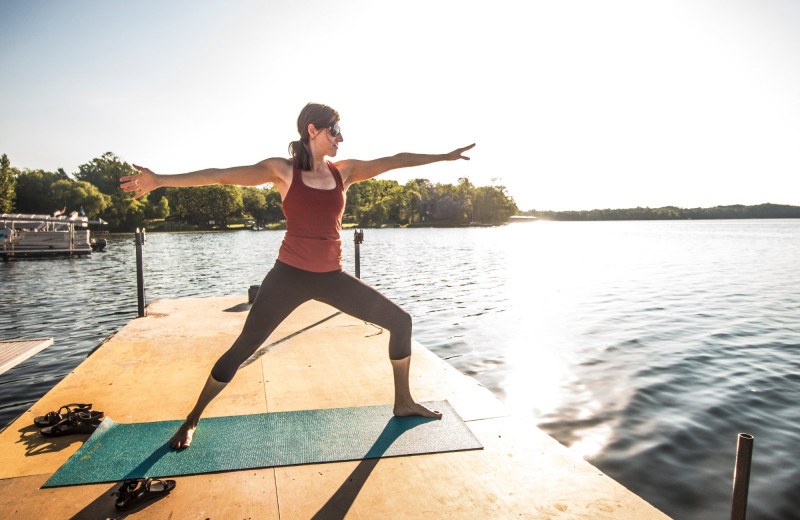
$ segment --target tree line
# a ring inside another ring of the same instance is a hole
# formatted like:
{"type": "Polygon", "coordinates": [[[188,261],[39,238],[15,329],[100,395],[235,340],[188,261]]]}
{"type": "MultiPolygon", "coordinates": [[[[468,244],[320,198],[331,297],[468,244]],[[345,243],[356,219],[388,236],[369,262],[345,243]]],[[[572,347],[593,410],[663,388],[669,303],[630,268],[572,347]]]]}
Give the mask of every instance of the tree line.
{"type": "Polygon", "coordinates": [[[599,209],[584,211],[564,211],[560,212],[531,210],[520,213],[521,215],[538,217],[544,220],[571,221],[645,220],[734,219],[800,218],[800,206],[782,205],[767,203],[753,206],[737,205],[718,206],[709,208],[681,208],[672,206],[657,208],[642,207],[623,209],[599,209]]]}
{"type": "MultiPolygon", "coordinates": [[[[62,168],[54,172],[14,168],[5,154],[0,157],[0,213],[24,213],[51,214],[58,210],[77,211],[92,220],[102,218],[110,231],[131,231],[153,220],[178,221],[194,227],[227,227],[232,219],[251,218],[259,227],[284,221],[279,192],[273,187],[262,188],[218,185],[189,188],[159,188],[137,199],[119,189],[119,178],[136,173],[132,166],[108,152],[78,167],[78,171],[69,175],[62,168]]],[[[350,186],[343,221],[364,227],[420,225],[463,225],[474,223],[497,225],[506,222],[509,217],[518,213],[518,208],[504,186],[475,187],[467,178],[461,178],[456,185],[435,183],[425,179],[416,179],[403,184],[389,180],[368,180],[350,186]]]]}

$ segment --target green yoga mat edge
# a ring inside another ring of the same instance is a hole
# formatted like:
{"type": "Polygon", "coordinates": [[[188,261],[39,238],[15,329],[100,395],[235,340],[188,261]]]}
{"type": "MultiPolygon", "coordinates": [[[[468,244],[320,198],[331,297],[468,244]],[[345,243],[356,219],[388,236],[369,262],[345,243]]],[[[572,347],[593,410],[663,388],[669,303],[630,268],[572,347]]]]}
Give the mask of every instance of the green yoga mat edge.
{"type": "Polygon", "coordinates": [[[443,413],[442,419],[426,419],[418,417],[393,418],[391,405],[292,411],[210,418],[202,419],[190,448],[183,450],[171,450],[167,441],[183,421],[179,420],[126,424],[118,423],[107,417],[83,445],[48,479],[43,488],[118,481],[130,478],[183,476],[261,468],[350,461],[482,449],[482,445],[447,400],[422,403],[443,413]]]}

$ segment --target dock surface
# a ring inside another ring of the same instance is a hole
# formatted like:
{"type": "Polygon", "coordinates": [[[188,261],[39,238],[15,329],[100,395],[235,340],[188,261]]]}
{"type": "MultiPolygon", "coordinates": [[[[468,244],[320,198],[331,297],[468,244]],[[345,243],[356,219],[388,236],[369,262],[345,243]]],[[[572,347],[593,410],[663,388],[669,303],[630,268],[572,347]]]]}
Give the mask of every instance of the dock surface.
{"type": "MultiPolygon", "coordinates": [[[[3,518],[72,519],[122,518],[141,519],[439,519],[596,519],[667,520],[667,516],[538,429],[531,420],[510,415],[502,402],[473,379],[462,374],[415,341],[411,361],[411,389],[417,401],[448,400],[484,446],[482,450],[259,469],[176,477],[177,488],[168,496],[132,513],[118,513],[113,506],[116,483],[40,489],[43,483],[81,446],[86,434],[45,439],[33,424],[33,419],[67,403],[88,402],[119,423],[183,419],[190,410],[214,362],[239,334],[249,307],[244,296],[157,301],[148,306],[147,317],[135,319],[107,341],[24,414],[0,433],[0,510],[3,518]]],[[[393,402],[392,374],[388,356],[388,333],[317,302],[308,302],[288,317],[207,409],[204,417],[389,404],[393,402]]]]}
{"type": "Polygon", "coordinates": [[[53,338],[39,338],[35,339],[0,340],[0,374],[4,373],[44,349],[53,344],[53,338]]]}

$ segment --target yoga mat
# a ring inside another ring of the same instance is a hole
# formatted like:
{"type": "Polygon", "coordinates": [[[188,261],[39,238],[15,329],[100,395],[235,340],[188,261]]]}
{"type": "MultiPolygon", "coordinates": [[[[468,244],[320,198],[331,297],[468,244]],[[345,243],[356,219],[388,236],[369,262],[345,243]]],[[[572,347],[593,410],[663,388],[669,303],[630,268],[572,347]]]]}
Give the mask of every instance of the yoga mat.
{"type": "Polygon", "coordinates": [[[145,477],[164,477],[258,468],[478,449],[483,447],[447,401],[423,403],[443,413],[441,420],[416,417],[393,418],[391,405],[297,411],[201,419],[189,449],[172,450],[167,443],[183,421],[172,421],[126,424],[117,423],[107,417],[76,453],[62,465],[43,487],[52,487],[114,481],[145,477]]]}

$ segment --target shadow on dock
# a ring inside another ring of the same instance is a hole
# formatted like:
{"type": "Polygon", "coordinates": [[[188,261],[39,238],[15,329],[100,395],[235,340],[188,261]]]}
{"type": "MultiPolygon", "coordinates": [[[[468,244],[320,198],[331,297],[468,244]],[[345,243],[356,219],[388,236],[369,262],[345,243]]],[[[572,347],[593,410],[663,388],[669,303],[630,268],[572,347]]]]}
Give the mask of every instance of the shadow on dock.
{"type": "Polygon", "coordinates": [[[293,333],[271,343],[261,347],[246,360],[242,364],[240,368],[246,367],[256,361],[268,352],[270,348],[289,340],[307,331],[318,326],[343,313],[339,311],[293,333]]]}
{"type": "Polygon", "coordinates": [[[59,452],[77,442],[82,443],[88,438],[88,434],[84,435],[72,435],[61,437],[48,438],[43,436],[40,432],[40,428],[34,425],[30,425],[17,430],[20,434],[20,443],[25,444],[25,457],[34,456],[49,453],[59,452]]]}
{"type": "Polygon", "coordinates": [[[314,516],[311,520],[337,520],[344,519],[373,470],[377,465],[381,457],[388,449],[404,432],[408,431],[421,424],[439,419],[416,417],[405,417],[401,418],[391,417],[379,436],[360,462],[338,489],[314,516]]]}

